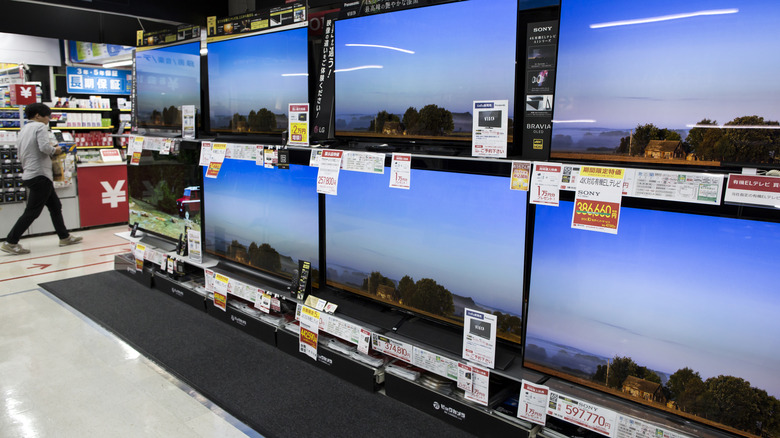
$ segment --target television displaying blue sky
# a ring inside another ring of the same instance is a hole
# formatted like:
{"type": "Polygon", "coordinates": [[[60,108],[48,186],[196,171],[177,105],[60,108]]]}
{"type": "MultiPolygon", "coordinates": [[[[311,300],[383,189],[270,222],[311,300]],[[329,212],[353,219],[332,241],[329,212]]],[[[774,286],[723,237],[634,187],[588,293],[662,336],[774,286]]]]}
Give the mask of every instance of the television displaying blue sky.
{"type": "Polygon", "coordinates": [[[411,170],[411,190],[389,188],[388,169],[384,175],[349,172],[340,172],[338,196],[326,196],[327,223],[326,228],[326,246],[328,267],[340,267],[367,273],[378,270],[385,276],[397,281],[408,274],[416,281],[422,278],[432,278],[455,294],[471,297],[480,304],[521,315],[525,232],[526,192],[509,190],[509,178],[491,176],[419,170],[411,170]]]}
{"type": "Polygon", "coordinates": [[[471,0],[336,21],[335,26],[336,96],[336,115],[375,114],[382,110],[401,115],[411,106],[420,110],[424,105],[435,104],[453,112],[471,112],[473,100],[492,100],[507,99],[511,102],[509,118],[513,117],[517,0],[471,0]]]}
{"type": "Polygon", "coordinates": [[[254,161],[225,159],[217,179],[204,178],[204,217],[205,249],[214,250],[215,238],[229,242],[235,239],[247,246],[252,242],[269,244],[283,255],[312,262],[314,266],[318,266],[318,196],[316,192],[317,169],[299,165],[290,165],[290,169],[269,169],[256,165],[254,161]]]}
{"type": "Polygon", "coordinates": [[[213,124],[214,117],[231,116],[236,113],[247,115],[250,111],[265,108],[277,114],[287,114],[289,103],[308,103],[308,78],[307,27],[288,30],[227,40],[208,44],[208,71],[210,115],[213,124]]]}
{"type": "Polygon", "coordinates": [[[200,106],[200,64],[199,43],[196,42],[137,52],[136,57],[137,91],[137,112],[142,121],[150,117],[153,110],[160,111],[171,106],[178,107],[182,105],[195,105],[199,110],[200,106]]]}
{"type": "Polygon", "coordinates": [[[619,233],[614,235],[571,229],[573,203],[567,201],[557,208],[537,206],[528,318],[528,337],[535,337],[573,347],[604,357],[629,356],[638,364],[670,374],[685,366],[699,372],[704,379],[724,374],[740,377],[776,396],[780,396],[780,336],[780,289],[778,285],[776,248],[780,247],[780,224],[717,217],[623,208],[619,233]]]}
{"type": "Polygon", "coordinates": [[[661,0],[642,1],[604,0],[586,1],[562,0],[554,117],[555,121],[591,120],[585,123],[558,123],[556,128],[595,127],[630,130],[640,124],[652,123],[661,128],[682,129],[708,118],[722,124],[742,116],[757,115],[769,120],[780,120],[780,56],[780,27],[776,24],[780,13],[780,2],[772,0],[693,0],[689,1],[661,0]]]}

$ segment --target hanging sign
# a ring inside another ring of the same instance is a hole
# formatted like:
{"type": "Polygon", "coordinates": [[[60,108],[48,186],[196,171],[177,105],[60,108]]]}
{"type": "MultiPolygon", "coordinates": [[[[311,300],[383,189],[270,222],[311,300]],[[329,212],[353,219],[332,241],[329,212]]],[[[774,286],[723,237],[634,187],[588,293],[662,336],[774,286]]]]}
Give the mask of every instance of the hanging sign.
{"type": "Polygon", "coordinates": [[[205,176],[209,178],[217,178],[218,175],[225,157],[227,145],[226,143],[216,143],[212,145],[210,157],[210,161],[208,165],[208,169],[205,176]]]}
{"type": "Polygon", "coordinates": [[[205,141],[201,143],[200,157],[199,162],[199,166],[208,166],[211,161],[212,142],[205,142],[205,141]]]}
{"type": "Polygon", "coordinates": [[[510,184],[510,190],[517,190],[528,191],[531,178],[531,171],[532,163],[525,161],[512,161],[512,166],[510,184]]]}
{"type": "Polygon", "coordinates": [[[535,384],[526,380],[522,380],[522,384],[518,404],[518,410],[517,417],[530,422],[544,426],[546,422],[547,406],[549,402],[549,387],[542,385],[535,384]]]}
{"type": "Polygon", "coordinates": [[[67,83],[67,94],[74,94],[124,95],[131,95],[132,79],[132,72],[129,70],[105,69],[101,68],[67,67],[66,69],[67,83]]]}
{"type": "Polygon", "coordinates": [[[304,305],[298,305],[299,313],[300,328],[299,335],[299,351],[307,355],[316,361],[317,359],[318,334],[319,330],[320,312],[304,305]]]}

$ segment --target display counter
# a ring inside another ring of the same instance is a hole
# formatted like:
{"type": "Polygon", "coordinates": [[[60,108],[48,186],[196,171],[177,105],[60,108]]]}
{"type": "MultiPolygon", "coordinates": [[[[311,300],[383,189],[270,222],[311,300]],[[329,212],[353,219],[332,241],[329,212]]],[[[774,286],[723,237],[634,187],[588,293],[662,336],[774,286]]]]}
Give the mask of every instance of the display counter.
{"type": "Polygon", "coordinates": [[[116,163],[78,163],[78,200],[81,223],[81,227],[87,227],[128,222],[127,170],[124,162],[116,163]]]}

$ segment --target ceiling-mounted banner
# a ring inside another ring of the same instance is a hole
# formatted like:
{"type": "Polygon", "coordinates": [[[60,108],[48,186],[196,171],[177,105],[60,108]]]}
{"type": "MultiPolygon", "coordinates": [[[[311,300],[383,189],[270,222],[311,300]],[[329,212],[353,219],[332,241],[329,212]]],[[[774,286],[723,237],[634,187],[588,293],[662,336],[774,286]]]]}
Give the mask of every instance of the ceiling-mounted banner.
{"type": "Polygon", "coordinates": [[[241,34],[261,31],[280,26],[304,22],[307,18],[307,11],[304,3],[299,2],[279,7],[222,18],[212,16],[207,18],[207,32],[208,38],[241,34]]]}
{"type": "Polygon", "coordinates": [[[173,43],[192,39],[200,37],[200,32],[201,26],[193,25],[181,25],[175,28],[168,29],[151,32],[145,32],[142,30],[137,30],[137,47],[153,46],[173,43]]]}
{"type": "Polygon", "coordinates": [[[68,56],[70,61],[76,63],[101,63],[109,58],[121,56],[128,56],[132,55],[134,47],[111,44],[95,43],[77,41],[68,41],[68,56]]]}

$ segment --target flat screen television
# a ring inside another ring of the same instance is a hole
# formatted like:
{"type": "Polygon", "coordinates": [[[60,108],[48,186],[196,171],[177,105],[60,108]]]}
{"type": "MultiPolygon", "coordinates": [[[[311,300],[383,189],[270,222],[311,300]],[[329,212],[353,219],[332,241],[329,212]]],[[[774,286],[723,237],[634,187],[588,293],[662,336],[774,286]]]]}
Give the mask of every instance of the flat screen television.
{"type": "Polygon", "coordinates": [[[200,42],[182,44],[137,51],[135,57],[136,91],[136,123],[138,127],[166,131],[182,131],[181,105],[195,105],[196,115],[200,113],[201,92],[200,77],[200,42]]]}
{"type": "Polygon", "coordinates": [[[184,237],[185,228],[201,231],[201,171],[198,165],[198,150],[181,148],[178,155],[163,155],[158,152],[147,150],[143,151],[139,165],[128,165],[129,225],[138,225],[138,229],[162,240],[150,243],[155,246],[172,248],[164,242],[175,242],[184,237]]]}
{"type": "MultiPolygon", "coordinates": [[[[508,100],[508,120],[514,120],[516,34],[518,7],[517,0],[469,0],[335,21],[335,134],[343,138],[355,137],[400,142],[421,140],[461,144],[472,140],[473,102],[480,100],[508,100]]],[[[508,142],[512,142],[511,121],[508,142]]]]}
{"type": "MultiPolygon", "coordinates": [[[[204,178],[204,251],[231,262],[270,274],[278,278],[291,279],[298,268],[298,260],[311,261],[313,271],[319,269],[319,209],[316,188],[317,168],[292,163],[289,169],[269,169],[256,165],[255,161],[225,159],[217,179],[204,178]]],[[[316,280],[318,273],[310,277],[316,280]]]]}
{"type": "Polygon", "coordinates": [[[728,427],[759,436],[777,436],[779,431],[780,365],[780,291],[777,278],[777,250],[780,244],[780,223],[623,207],[618,235],[571,229],[573,202],[562,202],[560,207],[536,206],[524,357],[526,367],[710,425],[728,427]]]}
{"type": "Polygon", "coordinates": [[[327,284],[337,288],[429,318],[454,325],[463,325],[464,307],[485,311],[498,316],[498,336],[515,343],[521,342],[523,306],[523,272],[525,244],[526,192],[510,190],[509,177],[412,169],[410,190],[389,188],[389,167],[383,175],[354,172],[340,172],[338,196],[326,196],[326,232],[327,284]]]}
{"type": "Polygon", "coordinates": [[[776,163],[780,155],[780,137],[777,132],[780,115],[780,83],[773,78],[780,76],[780,58],[766,54],[780,52],[780,33],[775,18],[780,16],[780,3],[763,0],[750,0],[735,2],[698,0],[682,2],[663,1],[633,2],[562,0],[551,153],[553,158],[645,161],[654,163],[719,165],[725,162],[776,163]]]}
{"type": "Polygon", "coordinates": [[[308,58],[307,27],[301,27],[292,29],[224,40],[208,44],[208,86],[210,131],[217,134],[244,134],[279,135],[288,129],[288,103],[309,103],[308,82],[308,58]]]}

